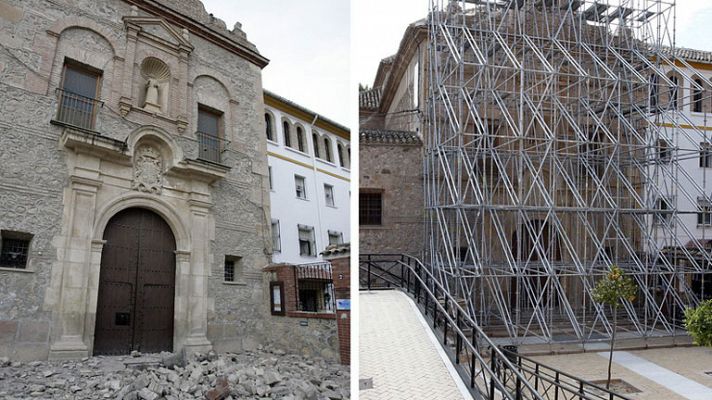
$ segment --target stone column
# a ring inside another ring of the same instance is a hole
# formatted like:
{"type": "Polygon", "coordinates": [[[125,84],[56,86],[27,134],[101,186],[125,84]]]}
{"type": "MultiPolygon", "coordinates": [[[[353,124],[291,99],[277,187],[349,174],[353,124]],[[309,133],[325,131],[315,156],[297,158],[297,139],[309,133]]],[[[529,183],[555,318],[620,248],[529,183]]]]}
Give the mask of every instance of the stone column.
{"type": "Polygon", "coordinates": [[[190,221],[192,244],[191,261],[189,279],[189,289],[187,305],[188,315],[188,333],[184,346],[187,354],[194,352],[204,352],[211,349],[212,345],[207,338],[208,284],[209,272],[208,251],[209,245],[208,218],[210,204],[199,201],[191,200],[190,205],[191,216],[190,221]]]}
{"type": "Polygon", "coordinates": [[[50,348],[49,359],[81,358],[89,355],[89,347],[85,340],[85,330],[89,272],[92,259],[92,240],[97,191],[101,185],[100,181],[83,177],[72,176],[68,204],[65,208],[65,215],[66,239],[60,259],[61,269],[61,280],[58,306],[54,318],[56,322],[54,325],[60,335],[54,335],[56,339],[50,348]]]}

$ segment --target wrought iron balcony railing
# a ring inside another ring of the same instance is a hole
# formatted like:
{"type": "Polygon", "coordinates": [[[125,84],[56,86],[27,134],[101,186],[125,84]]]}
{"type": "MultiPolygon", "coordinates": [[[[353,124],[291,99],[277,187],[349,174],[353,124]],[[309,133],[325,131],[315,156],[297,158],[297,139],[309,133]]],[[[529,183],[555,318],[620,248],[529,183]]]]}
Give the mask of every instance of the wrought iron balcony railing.
{"type": "Polygon", "coordinates": [[[199,144],[199,153],[198,158],[202,160],[220,164],[222,161],[222,154],[227,148],[229,141],[213,134],[198,131],[196,134],[199,144]]]}
{"type": "Polygon", "coordinates": [[[55,117],[55,121],[64,124],[88,130],[94,130],[95,126],[97,112],[103,105],[102,101],[92,98],[79,95],[75,93],[58,88],[56,91],[58,99],[58,104],[57,113],[55,117]]]}

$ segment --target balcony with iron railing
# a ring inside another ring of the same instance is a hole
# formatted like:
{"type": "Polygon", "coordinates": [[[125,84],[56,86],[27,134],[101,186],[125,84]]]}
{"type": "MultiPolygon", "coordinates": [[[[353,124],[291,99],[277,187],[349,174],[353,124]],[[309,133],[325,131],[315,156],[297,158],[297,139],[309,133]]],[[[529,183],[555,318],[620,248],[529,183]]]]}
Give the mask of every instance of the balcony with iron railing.
{"type": "Polygon", "coordinates": [[[219,164],[223,163],[223,154],[227,149],[230,142],[214,134],[197,131],[196,134],[199,146],[199,150],[198,159],[209,162],[219,164]]]}
{"type": "Polygon", "coordinates": [[[57,112],[53,121],[55,123],[81,129],[93,131],[95,130],[96,119],[99,109],[102,108],[104,103],[100,100],[84,96],[59,88],[56,91],[58,102],[57,112]]]}

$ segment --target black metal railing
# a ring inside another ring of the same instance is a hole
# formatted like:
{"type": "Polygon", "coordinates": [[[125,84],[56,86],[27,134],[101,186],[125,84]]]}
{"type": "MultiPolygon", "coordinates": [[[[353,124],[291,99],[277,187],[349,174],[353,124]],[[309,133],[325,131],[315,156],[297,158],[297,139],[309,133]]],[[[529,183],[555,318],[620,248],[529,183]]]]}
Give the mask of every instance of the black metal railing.
{"type": "Polygon", "coordinates": [[[626,397],[562,371],[557,370],[520,355],[513,351],[501,348],[489,338],[462,307],[457,299],[453,298],[434,276],[433,271],[414,257],[400,254],[362,254],[359,261],[361,290],[385,289],[389,288],[400,289],[412,296],[421,311],[429,322],[456,366],[460,376],[477,398],[494,399],[498,398],[516,400],[526,399],[557,400],[631,400],[626,397]]]}
{"type": "Polygon", "coordinates": [[[97,112],[103,105],[102,101],[92,98],[83,96],[61,89],[57,89],[58,104],[57,113],[55,117],[55,121],[76,127],[89,130],[94,130],[97,112]]]}
{"type": "Polygon", "coordinates": [[[329,262],[320,262],[316,263],[294,265],[295,298],[296,308],[297,311],[311,312],[334,312],[335,308],[335,303],[333,287],[332,267],[329,262]]]}
{"type": "Polygon", "coordinates": [[[199,145],[199,153],[198,157],[199,159],[215,163],[222,163],[222,154],[227,148],[229,141],[213,134],[198,131],[196,134],[199,145]]]}

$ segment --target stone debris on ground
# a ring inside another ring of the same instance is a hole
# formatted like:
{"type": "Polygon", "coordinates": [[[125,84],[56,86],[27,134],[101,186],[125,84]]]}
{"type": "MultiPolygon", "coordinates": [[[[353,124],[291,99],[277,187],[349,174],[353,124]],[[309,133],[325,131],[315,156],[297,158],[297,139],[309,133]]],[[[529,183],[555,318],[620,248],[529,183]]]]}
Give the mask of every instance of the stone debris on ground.
{"type": "Polygon", "coordinates": [[[213,350],[205,354],[193,354],[186,359],[173,353],[150,354],[146,355],[135,352],[127,356],[100,356],[73,361],[38,361],[26,363],[11,362],[5,358],[0,358],[0,399],[61,399],[82,400],[87,399],[150,400],[172,400],[195,399],[221,400],[257,399],[313,400],[350,399],[349,385],[350,375],[347,367],[320,359],[287,354],[280,350],[260,349],[254,352],[216,354],[213,350]]]}

